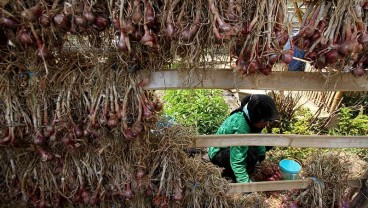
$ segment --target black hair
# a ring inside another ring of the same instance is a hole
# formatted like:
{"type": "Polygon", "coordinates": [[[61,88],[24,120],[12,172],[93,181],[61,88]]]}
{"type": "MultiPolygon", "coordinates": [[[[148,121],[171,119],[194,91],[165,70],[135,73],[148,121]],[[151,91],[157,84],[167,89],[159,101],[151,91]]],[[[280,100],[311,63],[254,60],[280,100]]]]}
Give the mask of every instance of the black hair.
{"type": "Polygon", "coordinates": [[[275,102],[274,101],[270,96],[261,94],[252,94],[254,95],[249,95],[243,98],[241,102],[241,106],[233,111],[232,111],[230,115],[231,115],[237,112],[242,112],[245,105],[247,105],[247,109],[249,114],[249,119],[245,116],[248,121],[252,124],[254,124],[258,122],[267,121],[273,121],[278,119],[278,113],[275,102]]]}

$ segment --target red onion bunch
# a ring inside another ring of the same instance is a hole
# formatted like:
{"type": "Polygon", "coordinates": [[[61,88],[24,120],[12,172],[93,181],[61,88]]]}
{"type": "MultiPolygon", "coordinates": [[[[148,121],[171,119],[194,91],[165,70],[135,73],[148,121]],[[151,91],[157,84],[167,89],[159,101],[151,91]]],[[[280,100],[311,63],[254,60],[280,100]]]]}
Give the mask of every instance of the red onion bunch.
{"type": "MultiPolygon", "coordinates": [[[[236,41],[231,47],[231,57],[237,59],[236,63],[232,66],[234,70],[243,75],[259,72],[267,75],[271,73],[272,68],[276,63],[281,62],[288,64],[292,61],[293,49],[283,50],[284,46],[289,39],[286,21],[287,5],[282,1],[263,1],[257,6],[250,4],[244,3],[240,9],[242,9],[243,13],[235,9],[231,14],[242,14],[238,18],[242,18],[242,23],[231,27],[234,32],[236,41]],[[275,19],[277,21],[271,21],[271,19],[275,19]],[[274,9],[275,6],[278,10],[274,9]]],[[[229,16],[228,11],[225,15],[229,16]]],[[[229,8],[230,6],[231,0],[229,3],[229,8]]]]}
{"type": "Polygon", "coordinates": [[[264,161],[256,167],[256,170],[254,176],[253,176],[256,181],[270,181],[281,180],[282,178],[282,174],[277,164],[268,161],[264,161]]]}
{"type": "Polygon", "coordinates": [[[299,33],[293,39],[293,43],[306,52],[305,59],[311,60],[314,67],[318,69],[322,69],[328,66],[333,67],[337,67],[344,71],[352,70],[355,75],[363,75],[367,66],[364,62],[365,56],[367,50],[366,46],[368,42],[368,37],[366,31],[366,22],[363,21],[364,15],[366,11],[359,1],[340,1],[334,2],[325,1],[315,5],[315,2],[310,2],[304,15],[302,25],[299,33]]]}

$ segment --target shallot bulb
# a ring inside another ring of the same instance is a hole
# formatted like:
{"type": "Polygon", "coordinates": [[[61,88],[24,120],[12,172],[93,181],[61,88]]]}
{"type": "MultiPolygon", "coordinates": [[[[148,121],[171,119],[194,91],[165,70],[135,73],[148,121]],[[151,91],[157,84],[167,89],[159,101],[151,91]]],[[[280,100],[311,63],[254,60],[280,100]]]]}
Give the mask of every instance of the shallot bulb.
{"type": "Polygon", "coordinates": [[[21,13],[21,16],[26,18],[33,22],[37,21],[40,16],[41,16],[44,9],[43,6],[39,5],[35,5],[37,6],[30,7],[30,8],[26,10],[21,13]]]}
{"type": "Polygon", "coordinates": [[[17,38],[20,43],[25,46],[28,46],[32,44],[33,43],[30,33],[24,28],[22,29],[18,32],[17,38]]]}
{"type": "Polygon", "coordinates": [[[49,16],[45,15],[42,15],[39,19],[40,24],[45,27],[48,27],[50,24],[50,20],[49,16]]]}
{"type": "Polygon", "coordinates": [[[52,55],[47,48],[43,47],[42,47],[38,49],[36,53],[36,54],[38,58],[47,60],[53,57],[52,56],[52,55]]]}
{"type": "Polygon", "coordinates": [[[54,23],[57,27],[61,29],[65,29],[67,28],[69,24],[68,19],[63,13],[58,13],[60,14],[56,14],[53,19],[54,23]]]}
{"type": "Polygon", "coordinates": [[[106,29],[109,23],[108,19],[104,17],[100,16],[99,15],[96,19],[94,25],[95,23],[96,28],[98,31],[102,31],[106,29]]]}
{"type": "Polygon", "coordinates": [[[293,50],[287,50],[283,52],[282,60],[284,62],[282,63],[289,64],[292,62],[293,58],[293,50]]]}
{"type": "Polygon", "coordinates": [[[19,25],[19,22],[16,20],[12,18],[3,17],[1,18],[0,19],[0,25],[4,25],[4,26],[12,29],[16,29],[19,25]]]}
{"type": "Polygon", "coordinates": [[[364,67],[362,65],[358,65],[354,70],[353,68],[353,74],[356,76],[363,76],[365,73],[364,67]]]}
{"type": "Polygon", "coordinates": [[[337,50],[333,49],[331,50],[330,51],[326,53],[326,62],[330,64],[332,64],[336,62],[338,60],[339,56],[339,52],[337,50]]]}
{"type": "Polygon", "coordinates": [[[83,26],[83,27],[87,26],[87,21],[85,17],[81,16],[76,16],[74,19],[75,24],[79,26],[83,26]]]}
{"type": "Polygon", "coordinates": [[[84,11],[83,13],[83,17],[87,20],[88,24],[93,24],[95,22],[96,18],[96,16],[90,11],[84,11]]]}

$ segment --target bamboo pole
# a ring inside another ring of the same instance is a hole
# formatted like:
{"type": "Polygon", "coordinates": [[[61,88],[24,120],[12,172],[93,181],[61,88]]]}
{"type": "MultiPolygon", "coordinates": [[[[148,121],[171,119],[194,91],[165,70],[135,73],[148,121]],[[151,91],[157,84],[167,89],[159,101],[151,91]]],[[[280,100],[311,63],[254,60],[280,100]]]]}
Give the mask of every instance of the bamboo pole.
{"type": "Polygon", "coordinates": [[[338,91],[335,96],[333,102],[329,111],[329,112],[333,112],[337,108],[339,103],[340,103],[340,101],[342,98],[343,93],[340,91],[338,91]]]}
{"type": "Polygon", "coordinates": [[[330,111],[330,107],[334,98],[336,94],[336,92],[331,92],[331,93],[328,100],[326,104],[326,111],[330,113],[333,111],[330,111]]]}

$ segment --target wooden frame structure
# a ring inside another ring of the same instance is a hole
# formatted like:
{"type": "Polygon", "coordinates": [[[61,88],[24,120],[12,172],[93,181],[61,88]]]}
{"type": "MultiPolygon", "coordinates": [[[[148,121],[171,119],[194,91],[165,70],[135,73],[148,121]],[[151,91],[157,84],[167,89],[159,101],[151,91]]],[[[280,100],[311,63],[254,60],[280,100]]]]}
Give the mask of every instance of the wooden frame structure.
{"type": "MultiPolygon", "coordinates": [[[[259,182],[245,183],[247,184],[241,183],[230,183],[228,193],[233,193],[252,192],[273,191],[291,190],[296,189],[306,189],[313,183],[312,179],[309,178],[307,179],[292,180],[286,181],[271,181],[259,182]]],[[[347,182],[350,188],[351,187],[360,188],[364,182],[368,179],[364,178],[359,178],[361,179],[351,179],[347,181],[347,182]]]]}
{"type": "Polygon", "coordinates": [[[195,142],[194,147],[208,147],[215,146],[219,147],[236,146],[268,146],[291,147],[301,147],[305,148],[309,147],[316,148],[368,148],[368,137],[364,136],[340,136],[318,135],[310,135],[266,134],[235,134],[231,135],[205,135],[197,136],[195,142]]]}
{"type": "MultiPolygon", "coordinates": [[[[172,70],[152,72],[148,76],[150,81],[146,88],[148,90],[189,89],[247,89],[270,90],[301,91],[368,91],[368,76],[356,77],[348,73],[331,73],[275,71],[268,76],[257,74],[250,75],[243,78],[229,69],[221,69],[213,70],[205,69],[197,73],[194,71],[176,71],[172,70]]],[[[213,135],[197,136],[192,147],[229,146],[236,146],[240,145],[255,146],[261,145],[268,146],[295,147],[332,148],[368,148],[368,136],[342,136],[310,135],[250,134],[244,135],[213,135]]],[[[229,193],[287,190],[296,189],[307,189],[312,182],[312,179],[300,179],[302,180],[286,181],[257,182],[246,184],[230,184],[230,188],[229,193]]],[[[362,187],[362,179],[350,179],[347,183],[352,187],[362,187]]],[[[330,102],[333,98],[329,98],[330,102]]]]}
{"type": "Polygon", "coordinates": [[[260,74],[254,74],[243,78],[229,69],[220,69],[216,70],[204,70],[200,72],[176,71],[169,70],[152,72],[149,76],[150,82],[145,88],[149,90],[186,89],[246,89],[269,90],[302,91],[368,91],[368,76],[356,77],[349,73],[334,73],[302,72],[276,71],[267,76],[260,74]]]}

